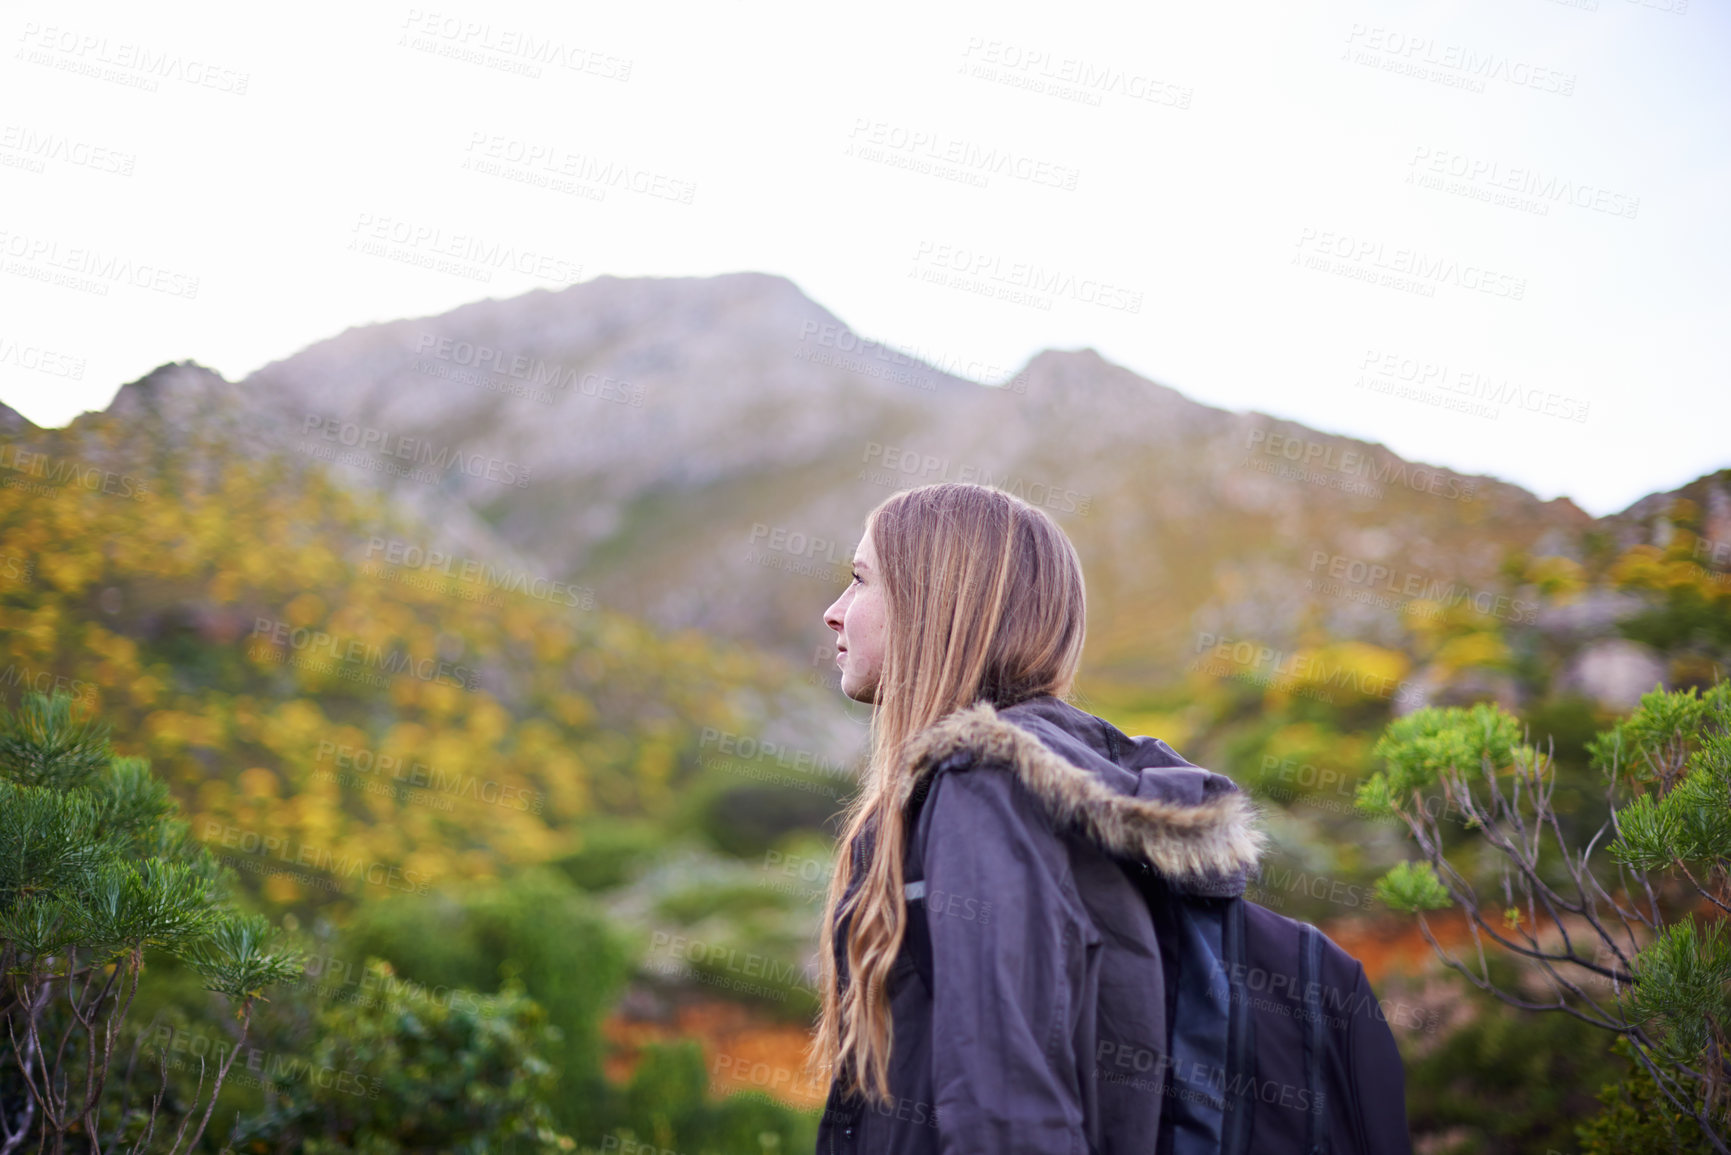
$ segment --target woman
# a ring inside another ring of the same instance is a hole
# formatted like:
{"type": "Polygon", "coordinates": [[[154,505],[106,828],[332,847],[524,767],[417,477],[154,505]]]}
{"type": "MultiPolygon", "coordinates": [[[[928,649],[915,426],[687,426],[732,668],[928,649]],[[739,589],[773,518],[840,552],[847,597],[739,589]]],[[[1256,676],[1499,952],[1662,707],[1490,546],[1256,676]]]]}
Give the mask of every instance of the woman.
{"type": "MultiPolygon", "coordinates": [[[[1072,543],[1044,511],[988,486],[948,482],[894,494],[869,514],[848,589],[827,610],[846,696],[872,705],[872,759],[845,817],[822,930],[823,1004],[811,1061],[832,1076],[818,1152],[1066,1152],[1403,1150],[1404,1128],[1368,1139],[1365,1120],[1323,1111],[1323,1080],[1357,1098],[1365,1062],[1320,1035],[1301,1046],[1311,1081],[1278,1088],[1256,1076],[1244,975],[1243,883],[1262,846],[1249,802],[1230,780],[1188,763],[1157,738],[1132,738],[1064,701],[1074,685],[1085,633],[1084,578],[1072,543]]],[[[1282,987],[1312,991],[1330,978],[1315,965],[1282,987]]],[[[1393,1043],[1360,1050],[1385,1066],[1393,1043]]]]}

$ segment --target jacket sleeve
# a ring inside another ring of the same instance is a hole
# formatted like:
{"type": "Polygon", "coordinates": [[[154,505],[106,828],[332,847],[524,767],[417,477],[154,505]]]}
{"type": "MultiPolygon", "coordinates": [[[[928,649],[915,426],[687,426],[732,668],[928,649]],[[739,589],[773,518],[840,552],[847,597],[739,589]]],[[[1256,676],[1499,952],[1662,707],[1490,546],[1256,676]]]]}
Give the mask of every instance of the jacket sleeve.
{"type": "Polygon", "coordinates": [[[1019,1153],[1084,1153],[1082,1099],[1071,1048],[1088,930],[1074,899],[1066,851],[1038,803],[1011,771],[981,767],[937,775],[929,802],[931,817],[923,859],[926,884],[926,916],[932,944],[932,1063],[938,1138],[942,1155],[1015,1155],[1019,1153]]]}
{"type": "Polygon", "coordinates": [[[1350,1070],[1362,1150],[1377,1155],[1409,1155],[1412,1149],[1405,1107],[1405,1077],[1403,1061],[1393,1034],[1361,965],[1357,963],[1353,1015],[1350,1027],[1350,1070]]]}

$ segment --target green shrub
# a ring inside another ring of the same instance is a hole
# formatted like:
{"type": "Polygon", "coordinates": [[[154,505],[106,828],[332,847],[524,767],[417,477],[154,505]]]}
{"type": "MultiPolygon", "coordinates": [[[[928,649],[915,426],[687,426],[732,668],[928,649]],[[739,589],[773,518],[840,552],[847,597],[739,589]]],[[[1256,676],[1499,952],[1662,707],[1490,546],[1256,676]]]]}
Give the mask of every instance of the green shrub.
{"type": "MultiPolygon", "coordinates": [[[[1613,1049],[1626,1060],[1627,1075],[1602,1087],[1597,1097],[1603,1109],[1576,1129],[1583,1155],[1714,1155],[1715,1149],[1694,1119],[1678,1112],[1663,1096],[1650,1076],[1640,1068],[1631,1046],[1619,1038],[1613,1049]]],[[[1693,1108],[1706,1114],[1704,1103],[1696,1102],[1693,1108]]]]}
{"type": "Polygon", "coordinates": [[[543,1055],[558,1043],[559,1034],[516,980],[507,980],[499,994],[481,995],[461,990],[439,998],[414,985],[395,982],[389,964],[369,958],[364,993],[328,1005],[317,1014],[318,1033],[302,1062],[278,1065],[271,1105],[261,1116],[238,1123],[230,1142],[241,1152],[323,1155],[406,1155],[410,1153],[476,1155],[494,1152],[556,1153],[576,1150],[575,1140],[558,1132],[548,1102],[555,1092],[557,1077],[543,1055]]]}
{"type": "Polygon", "coordinates": [[[800,1112],[757,1092],[736,1093],[716,1103],[707,1097],[708,1075],[700,1047],[692,1040],[646,1046],[624,1094],[624,1112],[610,1131],[614,1142],[602,1146],[628,1152],[635,1143],[677,1151],[684,1155],[761,1155],[765,1152],[810,1152],[816,1144],[817,1113],[800,1112]]]}
{"type": "Polygon", "coordinates": [[[344,950],[354,956],[370,954],[389,960],[399,974],[426,985],[494,992],[508,973],[519,977],[528,995],[543,1007],[561,1036],[545,1050],[558,1078],[557,1115],[561,1126],[577,1134],[592,1128],[605,1111],[609,1094],[601,1069],[600,1022],[621,991],[632,959],[629,941],[613,929],[589,897],[556,872],[534,868],[501,882],[482,883],[428,896],[392,896],[361,907],[345,936],[344,950]]]}
{"type": "Polygon", "coordinates": [[[657,854],[668,838],[667,830],[650,823],[610,817],[606,821],[589,822],[579,830],[580,849],[552,863],[578,886],[588,891],[605,891],[624,884],[657,854]]]}
{"type": "Polygon", "coordinates": [[[133,1096],[131,1079],[111,1084],[112,1043],[122,1036],[150,954],[175,957],[235,1007],[239,1039],[244,1041],[256,999],[298,970],[297,960],[273,949],[267,919],[239,911],[225,900],[232,875],[190,836],[166,785],[152,775],[145,760],[113,755],[106,726],[90,717],[74,717],[70,696],[28,693],[16,713],[0,708],[0,1140],[35,1135],[40,1147],[59,1152],[72,1134],[81,1148],[93,1134],[148,1149],[147,1131],[164,1151],[196,1148],[234,1059],[211,1065],[190,1096],[148,1101],[146,1091],[133,1096]]]}
{"type": "Polygon", "coordinates": [[[1378,885],[1378,895],[1390,906],[1416,912],[1450,905],[1461,910],[1474,937],[1476,961],[1444,954],[1445,963],[1519,1006],[1572,1013],[1626,1045],[1640,1069],[1606,1101],[1615,1118],[1599,1136],[1655,1126],[1670,1135],[1681,1117],[1698,1133],[1711,1131],[1720,1151],[1731,1138],[1731,941],[1715,918],[1731,906],[1731,685],[1723,682],[1698,695],[1696,689],[1648,692],[1634,712],[1583,746],[1602,775],[1610,816],[1597,832],[1580,839],[1558,815],[1558,768],[1542,750],[1521,740],[1518,721],[1493,704],[1423,709],[1390,724],[1374,751],[1385,766],[1359,788],[1360,806],[1403,818],[1422,854],[1419,863],[1399,863],[1378,885]],[[1473,844],[1451,848],[1428,801],[1440,796],[1462,813],[1473,844]],[[1486,942],[1524,960],[1524,983],[1495,978],[1489,970],[1486,942]],[[1651,1095],[1632,1084],[1651,1083],[1651,1095]]]}
{"type": "MultiPolygon", "coordinates": [[[[1592,1089],[1622,1076],[1628,1069],[1611,1051],[1612,1035],[1567,1015],[1533,1016],[1486,994],[1469,988],[1461,994],[1467,1014],[1440,1036],[1404,1035],[1408,1121],[1414,1134],[1431,1137],[1433,1155],[1507,1155],[1572,1150],[1576,1122],[1598,1108],[1592,1089]]],[[[1500,982],[1514,982],[1516,965],[1494,955],[1490,973],[1500,982]]]]}

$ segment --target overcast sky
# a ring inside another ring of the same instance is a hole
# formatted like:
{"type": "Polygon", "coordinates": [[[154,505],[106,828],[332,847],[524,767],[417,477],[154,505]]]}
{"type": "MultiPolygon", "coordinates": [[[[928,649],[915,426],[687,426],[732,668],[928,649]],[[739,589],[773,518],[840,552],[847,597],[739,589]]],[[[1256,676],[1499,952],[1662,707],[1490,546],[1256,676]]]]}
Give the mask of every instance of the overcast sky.
{"type": "Polygon", "coordinates": [[[1731,463],[1731,164],[1731,19],[1722,0],[1529,0],[990,5],[319,3],[280,8],[76,3],[8,5],[0,140],[0,399],[41,424],[62,424],[160,363],[191,358],[235,379],[343,329],[596,277],[780,273],[859,331],[985,378],[1003,378],[1043,348],[1087,348],[1201,401],[1379,441],[1404,457],[1498,476],[1602,514],[1731,463]]]}

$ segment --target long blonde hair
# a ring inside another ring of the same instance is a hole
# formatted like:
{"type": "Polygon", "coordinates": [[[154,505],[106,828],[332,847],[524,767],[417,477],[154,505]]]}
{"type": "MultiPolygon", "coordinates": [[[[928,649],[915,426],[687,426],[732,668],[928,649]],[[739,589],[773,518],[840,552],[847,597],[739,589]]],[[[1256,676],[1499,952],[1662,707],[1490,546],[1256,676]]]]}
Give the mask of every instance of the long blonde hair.
{"type": "Polygon", "coordinates": [[[1085,631],[1085,590],[1080,562],[1072,543],[1048,513],[1009,493],[973,483],[938,483],[894,494],[869,513],[865,526],[875,548],[885,599],[885,649],[870,724],[870,755],[859,790],[845,810],[821,929],[822,1009],[808,1060],[813,1069],[838,1072],[844,1092],[889,1102],[888,1063],[892,1040],[886,981],[904,939],[903,857],[907,833],[905,808],[914,782],[902,752],[910,737],[950,713],[984,698],[1000,708],[1040,695],[1069,696],[1079,667],[1085,631]],[[841,989],[835,956],[837,921],[847,916],[846,987],[841,989]],[[856,848],[866,856],[858,891],[841,906],[853,881],[856,848]]]}

